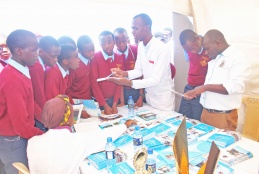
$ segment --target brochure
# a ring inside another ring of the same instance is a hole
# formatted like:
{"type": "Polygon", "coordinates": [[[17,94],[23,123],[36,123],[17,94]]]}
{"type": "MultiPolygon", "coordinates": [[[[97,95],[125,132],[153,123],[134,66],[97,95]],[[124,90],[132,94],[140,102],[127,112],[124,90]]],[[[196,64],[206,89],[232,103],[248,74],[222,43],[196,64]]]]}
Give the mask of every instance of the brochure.
{"type": "Polygon", "coordinates": [[[222,152],[219,158],[221,161],[231,166],[246,160],[252,158],[253,156],[253,154],[249,151],[244,149],[239,146],[235,146],[235,147],[230,148],[225,151],[222,152]]]}

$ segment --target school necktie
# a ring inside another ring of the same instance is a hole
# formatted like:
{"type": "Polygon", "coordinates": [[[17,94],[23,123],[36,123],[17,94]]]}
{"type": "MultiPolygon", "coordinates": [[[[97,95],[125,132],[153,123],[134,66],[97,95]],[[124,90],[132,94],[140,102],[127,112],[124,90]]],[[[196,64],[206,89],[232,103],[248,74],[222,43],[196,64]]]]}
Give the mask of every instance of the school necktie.
{"type": "Polygon", "coordinates": [[[123,52],[121,55],[123,58],[124,59],[126,59],[126,56],[123,52]]]}
{"type": "Polygon", "coordinates": [[[112,61],[112,58],[110,56],[106,61],[109,63],[113,62],[112,61]]]}

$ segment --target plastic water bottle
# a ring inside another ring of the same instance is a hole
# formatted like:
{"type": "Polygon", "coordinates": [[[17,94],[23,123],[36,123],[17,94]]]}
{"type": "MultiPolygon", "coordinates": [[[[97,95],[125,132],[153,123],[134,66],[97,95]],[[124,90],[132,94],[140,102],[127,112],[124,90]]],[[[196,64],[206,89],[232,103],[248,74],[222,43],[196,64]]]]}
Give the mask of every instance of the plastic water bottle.
{"type": "Polygon", "coordinates": [[[129,96],[128,103],[128,117],[130,118],[134,118],[134,101],[132,97],[133,96],[129,96]]]}
{"type": "Polygon", "coordinates": [[[113,138],[109,137],[107,138],[107,142],[105,146],[105,150],[107,162],[107,168],[111,167],[112,164],[115,158],[115,153],[116,147],[114,143],[113,144],[112,139],[113,138]]]}
{"type": "Polygon", "coordinates": [[[135,154],[139,149],[141,149],[143,145],[143,138],[141,130],[140,132],[140,128],[139,126],[135,126],[135,130],[132,135],[133,139],[134,151],[135,154]]]}
{"type": "Polygon", "coordinates": [[[148,156],[146,164],[146,170],[148,171],[150,167],[151,171],[151,174],[156,174],[156,158],[154,154],[153,155],[153,150],[152,148],[148,148],[148,156]]]}

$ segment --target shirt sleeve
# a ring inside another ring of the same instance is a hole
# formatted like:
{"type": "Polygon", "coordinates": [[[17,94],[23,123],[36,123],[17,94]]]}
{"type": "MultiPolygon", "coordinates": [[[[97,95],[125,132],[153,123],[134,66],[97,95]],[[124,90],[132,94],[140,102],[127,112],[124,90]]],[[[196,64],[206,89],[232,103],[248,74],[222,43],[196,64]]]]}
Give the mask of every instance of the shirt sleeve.
{"type": "Polygon", "coordinates": [[[223,85],[226,89],[227,90],[229,95],[241,94],[244,93],[245,87],[245,83],[248,79],[251,73],[250,66],[249,62],[244,58],[242,61],[242,59],[238,57],[239,58],[231,59],[233,60],[232,67],[230,67],[230,76],[228,81],[224,83],[223,84],[223,85]]]}
{"type": "Polygon", "coordinates": [[[100,106],[104,106],[106,102],[101,90],[97,82],[98,74],[99,74],[98,71],[97,62],[94,60],[92,60],[91,67],[91,71],[90,75],[91,79],[90,78],[91,82],[91,85],[94,97],[95,97],[100,106]]]}

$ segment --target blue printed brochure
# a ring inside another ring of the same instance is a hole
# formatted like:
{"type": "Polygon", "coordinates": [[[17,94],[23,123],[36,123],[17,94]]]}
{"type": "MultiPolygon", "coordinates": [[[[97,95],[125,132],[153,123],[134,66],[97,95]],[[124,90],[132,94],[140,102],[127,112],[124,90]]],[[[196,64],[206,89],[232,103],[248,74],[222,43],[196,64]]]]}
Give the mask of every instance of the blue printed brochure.
{"type": "Polygon", "coordinates": [[[162,160],[162,161],[157,162],[156,167],[157,169],[156,170],[157,174],[175,174],[176,172],[173,167],[172,169],[167,163],[162,160]]]}
{"type": "Polygon", "coordinates": [[[113,165],[109,168],[109,172],[113,174],[134,174],[135,170],[126,162],[121,162],[123,163],[120,163],[113,165]]]}
{"type": "MultiPolygon", "coordinates": [[[[234,169],[233,169],[229,166],[228,165],[223,163],[219,161],[218,162],[215,168],[214,174],[232,174],[234,173],[234,169]]],[[[207,161],[207,157],[201,156],[199,157],[194,159],[190,161],[190,169],[195,171],[199,171],[200,167],[207,161]]]]}
{"type": "Polygon", "coordinates": [[[235,164],[239,163],[245,160],[249,159],[253,157],[253,154],[251,152],[244,149],[239,146],[235,146],[235,147],[230,148],[225,151],[223,151],[220,155],[219,159],[223,162],[231,166],[235,164]]]}
{"type": "Polygon", "coordinates": [[[155,132],[157,134],[163,133],[164,132],[172,130],[171,129],[171,127],[166,124],[162,123],[159,124],[151,128],[150,129],[150,130],[155,132]]]}
{"type": "Polygon", "coordinates": [[[166,162],[167,165],[171,168],[175,167],[176,163],[175,165],[175,160],[174,155],[172,150],[166,150],[162,151],[159,151],[158,154],[159,157],[157,158],[164,160],[162,161],[166,162]]]}
{"type": "Polygon", "coordinates": [[[169,147],[169,146],[164,145],[164,144],[155,138],[154,137],[147,140],[143,141],[143,143],[147,148],[151,148],[156,151],[159,151],[169,147]]]}
{"type": "Polygon", "coordinates": [[[133,138],[127,134],[125,134],[121,136],[114,141],[114,143],[117,148],[125,145],[131,142],[132,144],[133,138]]]}
{"type": "Polygon", "coordinates": [[[205,155],[209,153],[211,145],[211,143],[206,141],[200,140],[188,146],[188,153],[189,159],[197,158],[197,157],[205,155]]]}
{"type": "Polygon", "coordinates": [[[146,140],[151,138],[155,136],[155,132],[147,128],[143,128],[141,131],[143,138],[143,140],[146,140]]]}
{"type": "Polygon", "coordinates": [[[105,152],[101,152],[97,153],[87,156],[87,158],[92,165],[98,170],[99,170],[103,169],[107,167],[107,165],[111,165],[116,163],[115,158],[113,161],[109,161],[106,159],[106,155],[105,152]]]}
{"type": "Polygon", "coordinates": [[[241,137],[240,133],[232,131],[224,130],[219,130],[219,131],[210,136],[210,137],[206,140],[210,142],[214,141],[218,146],[223,147],[223,148],[228,146],[241,139],[241,137]]]}
{"type": "Polygon", "coordinates": [[[203,123],[200,123],[188,129],[187,132],[188,134],[192,134],[198,137],[200,137],[214,130],[215,129],[214,127],[203,123]]]}

